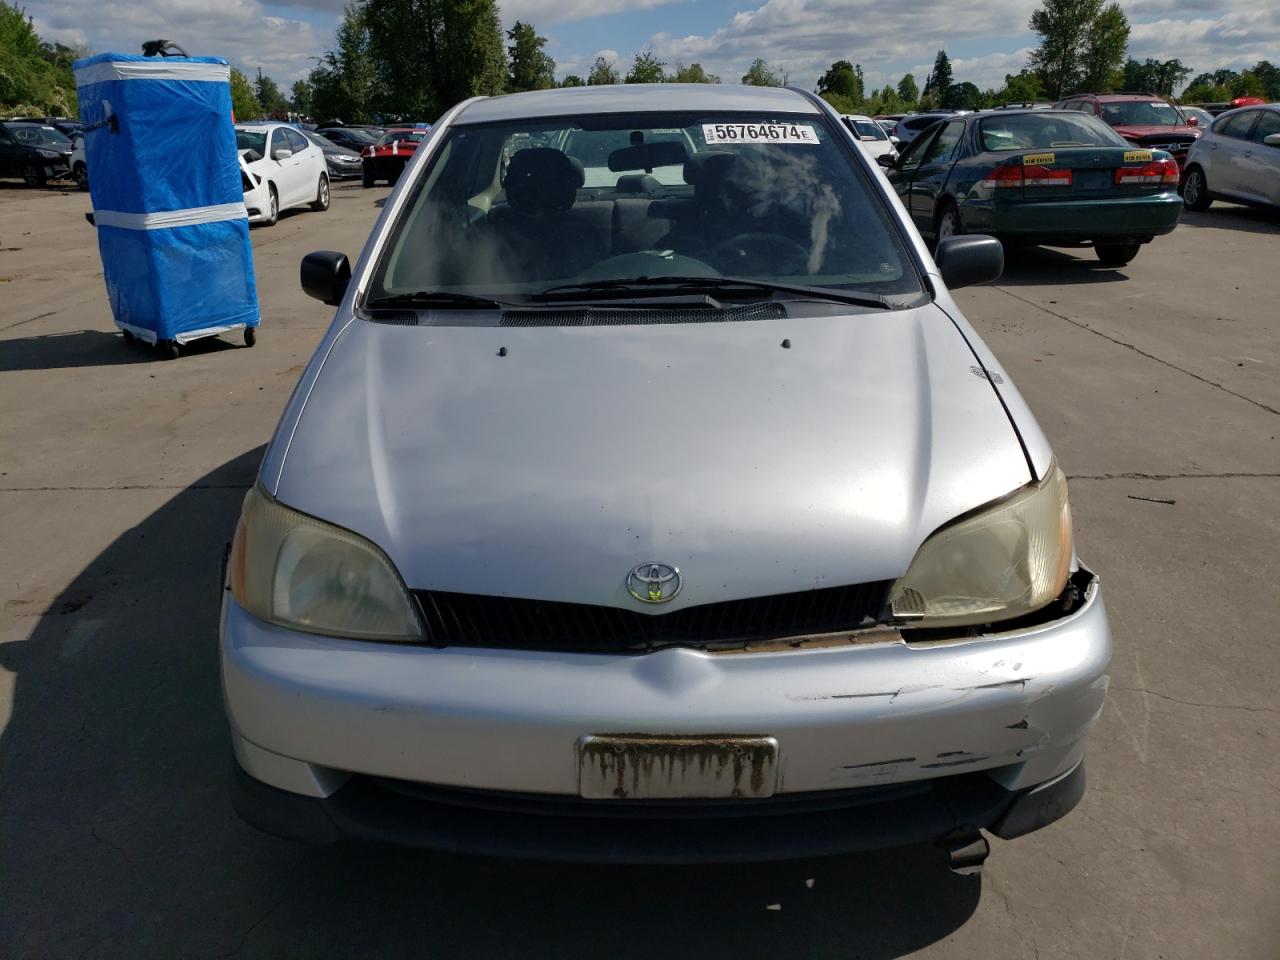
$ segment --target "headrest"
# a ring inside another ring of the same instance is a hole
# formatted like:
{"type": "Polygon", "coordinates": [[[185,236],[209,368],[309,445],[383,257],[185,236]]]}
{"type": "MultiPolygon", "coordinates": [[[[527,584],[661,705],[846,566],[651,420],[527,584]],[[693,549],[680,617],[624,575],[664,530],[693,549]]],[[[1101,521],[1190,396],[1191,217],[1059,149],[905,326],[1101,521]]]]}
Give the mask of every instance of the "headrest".
{"type": "Polygon", "coordinates": [[[704,151],[693,155],[683,165],[683,178],[687,184],[697,187],[706,187],[724,179],[735,158],[734,154],[721,151],[704,151]]]}
{"type": "Polygon", "coordinates": [[[580,162],[553,148],[527,148],[514,153],[509,162],[504,183],[508,203],[520,212],[531,215],[541,215],[564,212],[574,205],[577,190],[585,183],[584,168],[580,162]]]}
{"type": "Polygon", "coordinates": [[[645,194],[653,192],[661,187],[661,183],[656,177],[646,174],[630,174],[619,177],[616,183],[615,189],[618,194],[645,194]]]}

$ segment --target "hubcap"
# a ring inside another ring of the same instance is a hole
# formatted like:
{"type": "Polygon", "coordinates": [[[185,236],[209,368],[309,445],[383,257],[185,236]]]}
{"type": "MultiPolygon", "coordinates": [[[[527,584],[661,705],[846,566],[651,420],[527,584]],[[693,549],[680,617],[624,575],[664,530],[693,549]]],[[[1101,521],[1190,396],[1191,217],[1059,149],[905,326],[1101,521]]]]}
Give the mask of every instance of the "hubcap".
{"type": "Polygon", "coordinates": [[[1197,202],[1200,191],[1200,176],[1198,172],[1193,172],[1186,182],[1184,189],[1188,202],[1193,203],[1197,202]]]}
{"type": "Polygon", "coordinates": [[[327,181],[323,181],[321,185],[321,202],[325,205],[327,205],[329,201],[329,187],[327,181]]]}
{"type": "Polygon", "coordinates": [[[954,214],[948,211],[943,217],[939,227],[939,240],[947,239],[955,234],[954,214]]]}

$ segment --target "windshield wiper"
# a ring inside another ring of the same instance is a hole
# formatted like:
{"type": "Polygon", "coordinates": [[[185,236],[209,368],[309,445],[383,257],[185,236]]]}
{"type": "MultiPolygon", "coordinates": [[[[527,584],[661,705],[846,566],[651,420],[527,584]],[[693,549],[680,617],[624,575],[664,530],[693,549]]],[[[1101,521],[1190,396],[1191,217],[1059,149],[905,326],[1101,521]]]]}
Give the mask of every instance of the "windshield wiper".
{"type": "Polygon", "coordinates": [[[442,307],[460,309],[499,309],[507,305],[493,298],[446,291],[418,291],[374,298],[365,302],[364,306],[371,309],[386,308],[423,308],[442,307]]]}
{"type": "Polygon", "coordinates": [[[883,296],[869,293],[851,293],[827,288],[775,283],[738,277],[662,276],[653,277],[645,276],[552,286],[528,298],[537,302],[590,299],[601,294],[611,298],[642,291],[648,296],[678,296],[694,291],[714,290],[723,295],[737,290],[745,294],[760,292],[795,295],[807,298],[892,310],[893,304],[883,296]]]}

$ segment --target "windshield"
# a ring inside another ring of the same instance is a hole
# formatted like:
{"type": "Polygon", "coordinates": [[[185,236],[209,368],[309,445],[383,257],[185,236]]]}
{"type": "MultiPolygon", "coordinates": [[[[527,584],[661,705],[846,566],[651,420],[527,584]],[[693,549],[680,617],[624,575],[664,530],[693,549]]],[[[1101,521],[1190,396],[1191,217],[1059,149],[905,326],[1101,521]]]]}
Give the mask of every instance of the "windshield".
{"type": "Polygon", "coordinates": [[[396,142],[412,141],[416,143],[422,141],[426,136],[429,131],[423,130],[403,130],[401,131],[392,131],[387,133],[378,141],[378,145],[384,145],[396,142]]]}
{"type": "Polygon", "coordinates": [[[425,291],[519,300],[558,285],[672,277],[733,277],[895,297],[894,306],[922,295],[918,275],[876,186],[852,162],[827,120],[813,115],[611,114],[462,126],[450,130],[417,183],[377,265],[370,289],[371,300],[425,291]]]}
{"type": "Polygon", "coordinates": [[[324,150],[336,151],[344,149],[320,134],[304,130],[304,134],[310,141],[324,150]]]}
{"type": "Polygon", "coordinates": [[[1128,146],[1127,142],[1109,127],[1090,116],[1047,111],[1030,114],[1019,114],[989,117],[982,120],[980,129],[983,149],[987,151],[1010,151],[1074,146],[1121,147],[1128,146]]]}
{"type": "Polygon", "coordinates": [[[336,131],[324,131],[325,135],[335,132],[339,133],[345,138],[364,145],[376,143],[376,138],[366,131],[361,129],[351,128],[342,128],[336,131]]]}
{"type": "Polygon", "coordinates": [[[886,140],[887,136],[879,123],[868,120],[850,120],[858,136],[862,138],[881,141],[886,140]]]}
{"type": "Polygon", "coordinates": [[[250,150],[255,152],[261,157],[265,157],[266,153],[265,146],[267,133],[236,129],[237,151],[250,150]]]}
{"type": "Polygon", "coordinates": [[[1101,104],[1102,117],[1109,125],[1134,126],[1144,125],[1161,126],[1183,126],[1183,121],[1177,110],[1172,105],[1159,101],[1120,101],[1101,104]]]}
{"type": "Polygon", "coordinates": [[[48,126],[32,124],[18,124],[7,127],[16,142],[24,144],[62,147],[71,146],[71,140],[55,128],[48,126]]]}

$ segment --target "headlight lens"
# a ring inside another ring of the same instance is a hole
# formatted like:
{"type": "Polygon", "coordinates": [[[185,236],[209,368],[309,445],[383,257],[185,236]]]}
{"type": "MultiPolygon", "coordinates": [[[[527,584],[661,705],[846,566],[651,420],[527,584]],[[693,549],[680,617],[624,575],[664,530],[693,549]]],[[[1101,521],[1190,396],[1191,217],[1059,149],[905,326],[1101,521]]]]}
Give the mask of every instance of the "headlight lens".
{"type": "Polygon", "coordinates": [[[1073,537],[1065,476],[1054,462],[1042,482],[1028,486],[1003,501],[936,532],[921,545],[906,574],[893,587],[890,604],[895,619],[926,628],[986,623],[1019,617],[1043,607],[1064,590],[1073,557],[1073,537]]]}
{"type": "Polygon", "coordinates": [[[62,155],[56,151],[38,148],[38,152],[42,157],[50,159],[57,159],[62,155]]]}
{"type": "Polygon", "coordinates": [[[237,602],[256,617],[295,629],[344,638],[410,641],[423,639],[422,625],[399,575],[383,552],[360,536],[284,507],[256,486],[247,494],[233,546],[229,572],[230,585],[237,602]]]}

